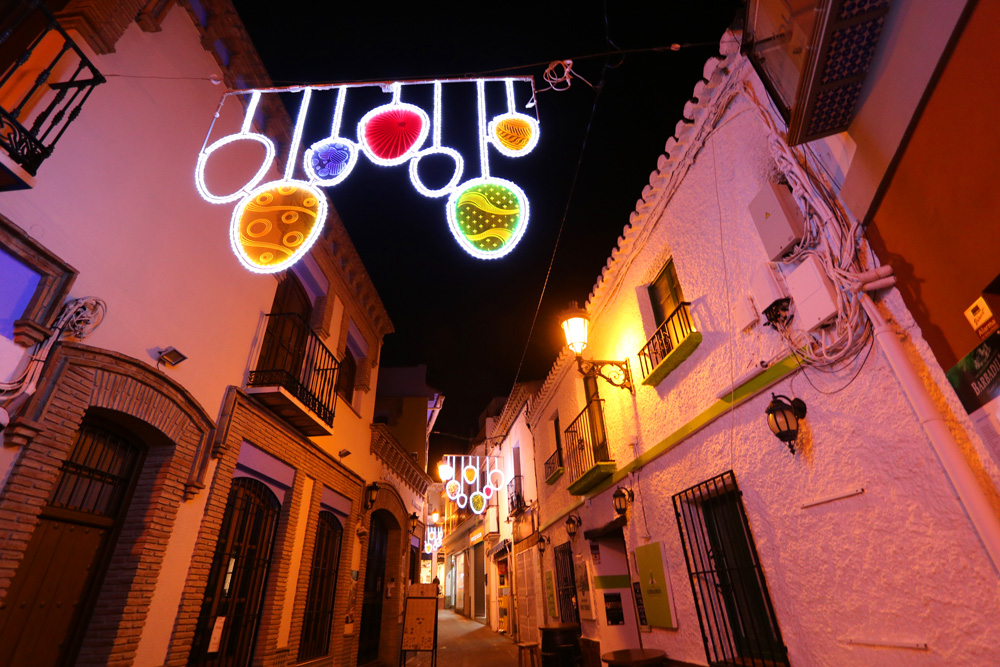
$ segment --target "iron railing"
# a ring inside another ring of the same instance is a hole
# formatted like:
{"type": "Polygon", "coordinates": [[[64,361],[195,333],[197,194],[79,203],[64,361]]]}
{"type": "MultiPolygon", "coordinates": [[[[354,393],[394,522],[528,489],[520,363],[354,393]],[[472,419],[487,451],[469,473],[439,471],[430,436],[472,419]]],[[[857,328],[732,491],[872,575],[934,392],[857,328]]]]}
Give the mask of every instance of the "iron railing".
{"type": "Polygon", "coordinates": [[[268,320],[263,345],[256,368],[249,374],[248,387],[282,387],[300,401],[329,426],[333,425],[335,402],[335,384],[338,364],[333,354],[310,328],[304,318],[296,313],[272,313],[267,316],[268,320]]]}
{"type": "Polygon", "coordinates": [[[664,360],[693,330],[690,312],[690,302],[682,302],[659,327],[639,353],[639,358],[643,377],[647,377],[658,364],[664,360]]]}
{"type": "Polygon", "coordinates": [[[544,470],[545,478],[548,479],[555,473],[557,469],[563,466],[562,452],[561,449],[557,449],[544,463],[544,470]]]}
{"type": "Polygon", "coordinates": [[[34,176],[44,159],[50,156],[56,144],[79,114],[84,103],[96,86],[104,83],[105,79],[44,6],[37,1],[26,3],[25,9],[14,14],[0,26],[0,67],[10,61],[5,58],[12,49],[20,49],[19,39],[23,38],[25,49],[0,75],[0,145],[18,165],[34,176]],[[37,36],[31,36],[36,29],[40,31],[37,36]]]}
{"type": "Polygon", "coordinates": [[[508,510],[508,514],[512,516],[516,515],[523,511],[526,507],[523,491],[523,476],[519,475],[514,475],[507,486],[508,510]]]}
{"type": "Polygon", "coordinates": [[[576,480],[592,469],[596,463],[609,461],[608,444],[604,425],[603,406],[603,399],[596,398],[591,400],[566,430],[563,444],[565,464],[571,480],[576,480]]]}
{"type": "Polygon", "coordinates": [[[674,495],[673,502],[707,657],[710,664],[770,667],[789,664],[786,648],[783,643],[739,490],[731,470],[674,495]]]}

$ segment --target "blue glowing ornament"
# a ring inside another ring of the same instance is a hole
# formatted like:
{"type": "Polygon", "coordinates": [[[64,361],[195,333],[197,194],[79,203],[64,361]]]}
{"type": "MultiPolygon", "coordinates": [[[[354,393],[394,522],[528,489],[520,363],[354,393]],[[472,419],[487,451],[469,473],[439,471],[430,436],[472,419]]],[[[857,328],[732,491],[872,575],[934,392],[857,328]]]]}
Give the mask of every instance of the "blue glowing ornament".
{"type": "Polygon", "coordinates": [[[349,141],[337,138],[328,138],[315,143],[305,154],[305,167],[308,175],[319,184],[328,186],[337,184],[344,180],[353,168],[357,160],[358,152],[356,145],[349,141]]]}

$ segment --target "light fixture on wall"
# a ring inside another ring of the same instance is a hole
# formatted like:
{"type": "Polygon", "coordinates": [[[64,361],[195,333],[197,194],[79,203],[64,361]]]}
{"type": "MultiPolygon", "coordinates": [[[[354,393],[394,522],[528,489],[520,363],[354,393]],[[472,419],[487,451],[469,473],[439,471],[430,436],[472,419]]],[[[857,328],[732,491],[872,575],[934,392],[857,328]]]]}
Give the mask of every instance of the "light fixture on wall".
{"type": "Polygon", "coordinates": [[[187,359],[187,356],[182,353],[172,346],[158,350],[157,362],[166,364],[167,366],[174,367],[187,359]]]}
{"type": "Polygon", "coordinates": [[[439,523],[440,519],[440,514],[438,511],[434,511],[431,516],[432,523],[435,524],[439,523]]]}
{"type": "Polygon", "coordinates": [[[618,487],[614,493],[612,499],[614,508],[617,515],[622,516],[626,514],[628,508],[628,504],[634,500],[634,494],[632,490],[627,488],[618,487]]]}
{"type": "Polygon", "coordinates": [[[410,533],[413,534],[415,533],[419,524],[419,518],[418,513],[414,512],[409,516],[410,522],[410,533]]]}
{"type": "Polygon", "coordinates": [[[790,399],[783,395],[776,395],[772,393],[772,399],[765,411],[769,427],[776,437],[787,445],[791,453],[795,454],[795,444],[799,429],[799,420],[805,417],[807,411],[806,404],[799,398],[790,399]]]}
{"type": "Polygon", "coordinates": [[[537,547],[540,554],[544,554],[545,551],[550,541],[550,538],[544,535],[539,535],[537,542],[537,547]]]}
{"type": "Polygon", "coordinates": [[[366,512],[373,507],[377,499],[380,489],[378,482],[374,482],[365,487],[365,495],[363,507],[363,511],[366,512]]]}
{"type": "Polygon", "coordinates": [[[566,530],[567,534],[571,540],[574,539],[583,522],[579,516],[580,515],[570,514],[565,523],[566,530]]]}
{"type": "Polygon", "coordinates": [[[634,394],[634,388],[632,383],[629,363],[627,359],[622,361],[608,360],[585,360],[582,355],[588,344],[589,328],[589,318],[586,312],[573,302],[562,314],[560,319],[567,345],[576,356],[579,372],[586,377],[601,377],[616,387],[625,388],[634,394]]]}

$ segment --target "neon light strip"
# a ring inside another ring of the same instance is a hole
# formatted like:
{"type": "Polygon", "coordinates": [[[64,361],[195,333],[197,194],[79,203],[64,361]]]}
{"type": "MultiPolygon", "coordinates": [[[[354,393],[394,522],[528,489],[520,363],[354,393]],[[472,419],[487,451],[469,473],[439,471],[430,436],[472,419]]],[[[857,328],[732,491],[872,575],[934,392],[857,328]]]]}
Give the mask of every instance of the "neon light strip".
{"type": "Polygon", "coordinates": [[[345,87],[339,88],[332,125],[331,130],[331,137],[335,138],[339,138],[339,133],[341,125],[344,107],[346,102],[347,88],[345,87]]]}
{"type": "MultiPolygon", "coordinates": [[[[295,169],[295,155],[297,154],[300,143],[308,108],[312,94],[312,88],[305,88],[290,147],[284,175],[285,180],[291,180],[295,169]]],[[[316,219],[317,226],[321,226],[325,220],[316,219]]]]}
{"type": "Polygon", "coordinates": [[[436,81],[434,84],[434,109],[432,142],[434,147],[439,147],[441,142],[441,106],[442,88],[441,83],[436,81]]]}
{"type": "Polygon", "coordinates": [[[255,113],[261,97],[261,93],[259,91],[255,91],[247,108],[246,114],[241,129],[241,134],[247,134],[250,130],[252,123],[253,117],[255,113]]]}
{"type": "Polygon", "coordinates": [[[514,96],[513,79],[507,78],[509,79],[505,79],[505,84],[508,108],[508,113],[515,114],[514,101],[514,96]]]}
{"type": "Polygon", "coordinates": [[[241,199],[262,180],[273,164],[276,154],[275,144],[263,134],[248,132],[251,127],[254,114],[260,99],[260,91],[255,91],[248,106],[241,128],[241,132],[224,136],[201,151],[196,164],[195,173],[195,185],[200,195],[208,202],[219,204],[228,203],[241,199]],[[242,139],[247,139],[261,143],[265,151],[265,158],[261,166],[251,179],[244,187],[229,195],[216,195],[210,192],[205,181],[205,171],[209,157],[217,150],[229,144],[242,139]]]}
{"type": "Polygon", "coordinates": [[[428,197],[438,197],[450,194],[458,184],[464,170],[464,161],[461,155],[454,149],[440,146],[442,107],[441,101],[442,89],[440,82],[435,82],[434,91],[433,147],[419,152],[411,159],[409,169],[411,182],[414,188],[421,194],[428,197]],[[455,170],[451,178],[442,188],[436,189],[429,188],[423,184],[419,177],[418,169],[419,161],[424,157],[433,154],[446,155],[455,161],[455,170]]]}
{"type": "Polygon", "coordinates": [[[478,128],[480,153],[481,175],[484,179],[489,178],[489,172],[487,142],[485,110],[485,84],[484,80],[480,79],[476,81],[477,89],[478,117],[478,128]]]}

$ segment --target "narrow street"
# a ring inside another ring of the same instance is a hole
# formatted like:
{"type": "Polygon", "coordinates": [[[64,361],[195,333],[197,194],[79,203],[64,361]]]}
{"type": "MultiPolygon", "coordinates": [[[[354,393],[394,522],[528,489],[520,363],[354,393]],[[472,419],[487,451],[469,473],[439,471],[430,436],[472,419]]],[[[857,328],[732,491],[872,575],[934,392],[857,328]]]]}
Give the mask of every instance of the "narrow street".
{"type": "MultiPolygon", "coordinates": [[[[492,631],[489,627],[448,610],[438,610],[438,649],[437,664],[441,667],[487,667],[517,664],[517,645],[511,640],[492,631]]],[[[410,653],[406,662],[407,667],[430,667],[432,653],[410,653]]]]}

